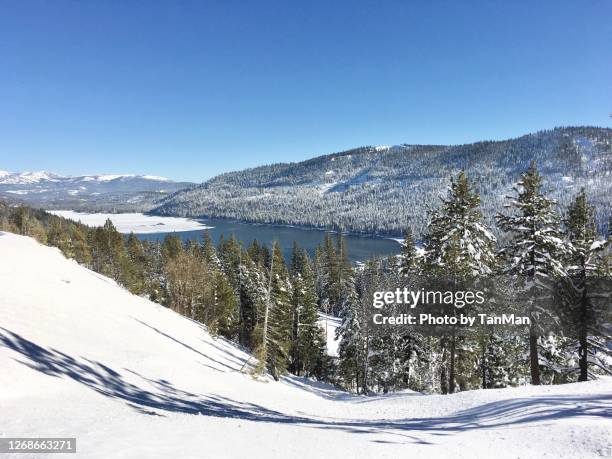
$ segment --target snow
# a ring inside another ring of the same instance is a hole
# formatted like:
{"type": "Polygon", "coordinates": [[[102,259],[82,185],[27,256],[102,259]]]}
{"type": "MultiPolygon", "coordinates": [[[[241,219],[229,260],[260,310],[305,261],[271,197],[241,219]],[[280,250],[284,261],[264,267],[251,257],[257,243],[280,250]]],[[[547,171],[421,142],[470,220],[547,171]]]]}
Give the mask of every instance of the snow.
{"type": "Polygon", "coordinates": [[[0,232],[0,412],[11,414],[0,417],[0,435],[6,437],[76,437],[78,456],[93,458],[125,457],[306,458],[378,458],[483,458],[599,457],[610,452],[612,425],[612,378],[570,385],[474,391],[445,396],[407,392],[371,397],[349,395],[328,385],[297,377],[256,380],[240,368],[253,365],[251,356],[228,341],[212,338],[202,326],[150,301],[130,294],[110,280],[64,258],[57,249],[46,247],[29,238],[0,232]]]}
{"type": "Polygon", "coordinates": [[[29,172],[16,172],[0,171],[0,184],[7,185],[19,185],[40,183],[45,181],[58,182],[63,180],[67,180],[87,182],[107,182],[121,178],[139,178],[147,180],[171,182],[168,178],[152,175],[118,174],[96,175],[72,176],[64,176],[45,171],[29,172]]]}
{"type": "Polygon", "coordinates": [[[87,181],[92,181],[105,182],[115,180],[121,178],[139,178],[148,180],[159,181],[168,181],[166,182],[172,181],[168,178],[152,175],[146,175],[124,174],[108,174],[106,175],[91,175],[83,176],[80,180],[87,181]]]}
{"type": "Polygon", "coordinates": [[[49,213],[60,216],[80,222],[88,226],[103,226],[107,219],[111,220],[119,232],[126,234],[132,232],[139,234],[203,230],[211,227],[206,225],[199,221],[187,218],[177,217],[166,217],[145,215],[141,213],[124,213],[118,214],[96,213],[84,213],[68,210],[50,210],[49,213]]]}
{"type": "Polygon", "coordinates": [[[101,182],[114,180],[120,178],[135,177],[135,175],[133,174],[111,174],[107,175],[103,175],[95,176],[96,181],[101,181],[101,182]]]}
{"type": "Polygon", "coordinates": [[[59,175],[44,171],[28,172],[15,173],[4,171],[0,171],[0,184],[6,184],[15,185],[39,183],[42,181],[58,181],[59,179],[66,178],[59,175]]]}
{"type": "Polygon", "coordinates": [[[338,348],[340,341],[339,339],[336,339],[336,330],[341,324],[341,319],[337,317],[330,315],[319,312],[319,319],[317,323],[324,329],[326,337],[327,354],[333,357],[338,357],[338,348]]]}
{"type": "Polygon", "coordinates": [[[147,180],[164,181],[170,181],[170,179],[163,177],[152,175],[144,175],[140,177],[147,180]]]}

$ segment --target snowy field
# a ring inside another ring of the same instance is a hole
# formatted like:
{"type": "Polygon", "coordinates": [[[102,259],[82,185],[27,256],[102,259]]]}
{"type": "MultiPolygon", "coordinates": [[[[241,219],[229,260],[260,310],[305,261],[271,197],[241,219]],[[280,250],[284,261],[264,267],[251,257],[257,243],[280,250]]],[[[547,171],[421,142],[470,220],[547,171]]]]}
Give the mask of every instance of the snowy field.
{"type": "Polygon", "coordinates": [[[107,219],[111,220],[119,232],[124,233],[128,233],[133,232],[137,234],[187,231],[202,230],[210,227],[198,221],[189,218],[175,217],[151,216],[140,213],[123,213],[117,214],[95,213],[84,213],[68,210],[50,210],[49,213],[83,223],[88,226],[103,226],[107,219]]]}
{"type": "MultiPolygon", "coordinates": [[[[203,327],[164,308],[127,292],[110,280],[64,258],[57,249],[42,246],[30,238],[0,232],[0,437],[77,437],[77,457],[120,458],[300,458],[436,458],[581,458],[610,456],[612,443],[612,378],[579,384],[465,392],[448,396],[426,395],[410,392],[372,397],[353,396],[298,377],[285,377],[280,382],[255,380],[241,369],[251,357],[231,342],[210,337],[203,327]]],[[[29,457],[19,453],[15,458],[29,457]]]]}

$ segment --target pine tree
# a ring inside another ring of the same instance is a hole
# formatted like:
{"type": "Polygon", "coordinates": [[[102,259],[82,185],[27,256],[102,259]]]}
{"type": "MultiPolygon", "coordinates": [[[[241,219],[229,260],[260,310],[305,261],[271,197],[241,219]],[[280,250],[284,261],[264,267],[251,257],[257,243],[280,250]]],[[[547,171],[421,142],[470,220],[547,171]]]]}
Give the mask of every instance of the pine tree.
{"type": "Polygon", "coordinates": [[[72,253],[75,260],[79,263],[87,267],[90,267],[92,262],[91,250],[87,241],[87,230],[79,225],[72,225],[70,238],[72,246],[72,253]]]}
{"type": "Polygon", "coordinates": [[[411,228],[407,228],[405,231],[404,238],[402,245],[399,262],[399,272],[402,277],[407,277],[414,272],[417,264],[417,257],[416,246],[413,234],[411,228]]]}
{"type": "Polygon", "coordinates": [[[529,337],[529,349],[531,377],[532,384],[540,385],[540,363],[538,347],[538,330],[537,323],[539,316],[549,314],[545,309],[535,304],[533,299],[539,296],[550,294],[549,290],[556,288],[554,284],[567,276],[563,262],[563,257],[570,247],[563,241],[563,237],[559,224],[559,217],[555,209],[555,201],[542,194],[542,178],[537,169],[535,161],[532,161],[529,171],[523,173],[516,189],[517,197],[511,200],[510,206],[516,210],[516,214],[506,215],[499,215],[497,219],[499,227],[510,234],[510,243],[500,252],[507,262],[505,271],[516,276],[522,283],[522,294],[529,303],[529,313],[531,321],[529,337]]]}
{"type": "Polygon", "coordinates": [[[238,292],[240,281],[240,270],[241,260],[243,256],[243,252],[241,244],[232,234],[229,239],[220,238],[220,242],[217,251],[221,266],[222,269],[234,290],[238,292]]]}
{"type": "Polygon", "coordinates": [[[107,219],[103,227],[97,227],[91,234],[90,246],[92,247],[93,267],[95,271],[99,272],[111,278],[120,283],[124,282],[124,269],[127,256],[125,249],[123,237],[116,229],[110,219],[107,219]]]}
{"type": "Polygon", "coordinates": [[[291,279],[292,292],[291,299],[293,314],[292,347],[290,371],[298,375],[324,377],[328,364],[326,356],[326,341],[323,330],[318,323],[317,303],[314,274],[311,266],[311,262],[306,251],[300,249],[295,242],[292,254],[291,279]]]}
{"type": "Polygon", "coordinates": [[[145,291],[145,273],[146,257],[140,240],[131,232],[126,242],[127,258],[124,269],[126,286],[132,293],[139,295],[145,291]]]}
{"type": "Polygon", "coordinates": [[[60,218],[52,218],[49,223],[49,227],[47,233],[47,243],[52,246],[59,248],[67,258],[73,258],[74,256],[70,239],[70,234],[60,218]]]}
{"type": "Polygon", "coordinates": [[[261,324],[261,339],[256,354],[260,363],[257,371],[261,371],[264,365],[276,380],[286,371],[290,352],[292,325],[292,310],[290,300],[291,285],[288,276],[287,270],[279,243],[275,242],[273,247],[271,263],[268,280],[267,296],[261,324]]]}
{"type": "Polygon", "coordinates": [[[471,185],[464,171],[461,171],[456,179],[452,179],[448,197],[442,200],[442,205],[439,210],[432,212],[425,237],[425,263],[429,272],[468,276],[472,277],[492,274],[496,263],[495,250],[496,238],[482,221],[482,216],[479,210],[480,198],[471,185]]]}
{"type": "Polygon", "coordinates": [[[224,273],[208,264],[212,270],[214,278],[214,299],[215,313],[218,333],[227,338],[233,340],[237,340],[239,331],[239,313],[238,298],[235,291],[228,280],[224,273]]]}
{"type": "Polygon", "coordinates": [[[170,234],[165,236],[161,248],[161,254],[165,263],[167,263],[171,260],[175,258],[184,251],[183,243],[180,237],[176,235],[172,234],[171,236],[170,234]]]}
{"type": "MultiPolygon", "coordinates": [[[[479,210],[480,198],[469,181],[464,171],[461,171],[456,179],[452,179],[448,195],[442,202],[441,208],[433,212],[424,238],[425,242],[424,264],[426,272],[435,279],[441,276],[450,277],[454,285],[461,289],[457,283],[468,283],[479,277],[493,273],[495,262],[495,253],[494,248],[496,240],[494,236],[482,221],[482,216],[479,210]]],[[[463,339],[458,342],[453,326],[451,335],[440,340],[443,356],[448,355],[448,375],[445,368],[441,377],[448,380],[448,386],[443,382],[442,387],[453,393],[455,389],[457,346],[459,344],[462,349],[464,358],[472,358],[466,350],[475,348],[463,339]]]]}
{"type": "Polygon", "coordinates": [[[217,250],[208,231],[209,230],[205,230],[203,238],[202,251],[202,255],[208,264],[215,267],[221,269],[221,264],[218,255],[217,250]]]}
{"type": "Polygon", "coordinates": [[[143,244],[143,248],[145,255],[146,293],[150,300],[166,306],[169,306],[169,298],[167,286],[167,278],[165,268],[164,259],[162,253],[162,246],[160,242],[148,243],[146,240],[143,244]]]}
{"type": "Polygon", "coordinates": [[[358,393],[367,394],[370,390],[371,365],[370,357],[373,334],[371,327],[371,308],[374,289],[379,289],[382,283],[380,277],[380,261],[375,259],[367,262],[363,270],[358,271],[349,280],[350,287],[346,289],[347,295],[341,311],[342,324],[336,331],[337,338],[341,338],[338,349],[339,357],[338,370],[344,381],[348,383],[348,389],[354,388],[358,393]]]}
{"type": "Polygon", "coordinates": [[[594,317],[593,296],[606,292],[597,292],[596,283],[590,281],[596,274],[598,258],[603,252],[607,244],[605,240],[598,241],[595,223],[595,208],[588,203],[584,187],[570,206],[566,223],[572,248],[572,263],[568,270],[570,274],[577,296],[572,308],[572,321],[577,325],[579,346],[578,350],[579,358],[579,381],[587,381],[589,377],[589,362],[605,368],[605,364],[598,357],[596,350],[600,348],[605,354],[610,352],[596,336],[601,330],[594,329],[594,317]]]}
{"type": "Polygon", "coordinates": [[[239,278],[239,313],[238,342],[249,349],[253,350],[261,338],[258,333],[262,330],[257,330],[257,325],[260,321],[260,313],[264,310],[267,298],[267,286],[266,277],[261,267],[252,260],[248,254],[244,254],[241,260],[239,278]]]}

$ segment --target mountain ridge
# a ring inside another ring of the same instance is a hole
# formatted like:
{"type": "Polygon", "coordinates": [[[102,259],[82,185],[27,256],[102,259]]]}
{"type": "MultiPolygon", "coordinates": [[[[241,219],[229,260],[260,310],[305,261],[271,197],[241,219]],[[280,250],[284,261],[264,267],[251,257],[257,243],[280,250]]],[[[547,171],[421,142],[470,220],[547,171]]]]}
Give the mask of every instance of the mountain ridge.
{"type": "Polygon", "coordinates": [[[38,206],[49,209],[65,209],[99,211],[142,211],[152,209],[159,200],[176,191],[194,185],[189,182],[176,182],[166,178],[150,175],[122,174],[98,174],[71,176],[62,175],[47,171],[17,172],[0,171],[0,198],[14,203],[38,206]]]}
{"type": "Polygon", "coordinates": [[[151,212],[173,216],[229,218],[260,223],[298,225],[372,234],[399,235],[409,225],[419,234],[424,230],[428,210],[439,203],[439,195],[445,191],[451,176],[464,168],[481,193],[483,212],[488,223],[494,225],[494,215],[503,209],[505,196],[511,193],[513,186],[532,159],[536,160],[553,195],[563,209],[583,185],[598,208],[598,228],[606,232],[612,189],[612,129],[586,126],[553,128],[502,141],[484,141],[460,145],[424,145],[402,144],[389,147],[366,146],[315,157],[301,162],[272,164],[222,174],[192,188],[176,192],[164,199],[151,212]]]}

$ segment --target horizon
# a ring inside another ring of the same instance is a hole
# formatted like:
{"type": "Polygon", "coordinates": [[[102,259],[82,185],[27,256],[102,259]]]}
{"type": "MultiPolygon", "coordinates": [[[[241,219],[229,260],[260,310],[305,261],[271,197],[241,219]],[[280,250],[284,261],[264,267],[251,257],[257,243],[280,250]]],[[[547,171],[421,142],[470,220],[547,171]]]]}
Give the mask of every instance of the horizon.
{"type": "Polygon", "coordinates": [[[612,79],[612,62],[604,57],[609,54],[611,2],[519,2],[497,5],[482,1],[466,6],[452,3],[410,4],[399,2],[314,2],[298,5],[266,1],[251,5],[234,2],[148,2],[146,9],[135,3],[34,2],[5,3],[0,8],[0,61],[6,70],[0,76],[0,148],[3,171],[46,170],[65,175],[124,173],[156,175],[179,181],[200,182],[224,172],[282,162],[295,162],[364,145],[428,144],[455,145],[488,140],[503,140],[554,127],[580,125],[610,127],[609,83],[612,79]]]}
{"type": "Polygon", "coordinates": [[[55,170],[42,169],[36,170],[14,170],[0,169],[0,173],[20,174],[48,173],[64,177],[73,178],[91,176],[98,176],[137,177],[169,180],[173,182],[203,183],[210,179],[223,174],[256,168],[262,166],[268,166],[278,164],[295,164],[326,155],[341,153],[358,148],[374,147],[391,147],[401,145],[433,145],[451,147],[465,145],[469,145],[482,142],[492,142],[507,141],[542,132],[568,128],[581,128],[612,129],[610,126],[598,126],[576,125],[574,126],[557,126],[550,128],[540,129],[526,133],[517,136],[494,139],[482,139],[471,142],[463,143],[450,143],[446,144],[436,143],[418,143],[406,142],[390,144],[372,145],[361,145],[324,153],[318,153],[314,155],[292,161],[284,162],[264,163],[237,169],[230,169],[222,171],[212,176],[204,178],[200,180],[182,180],[167,176],[160,176],[141,171],[135,172],[109,171],[91,171],[88,173],[68,174],[55,170]]]}

